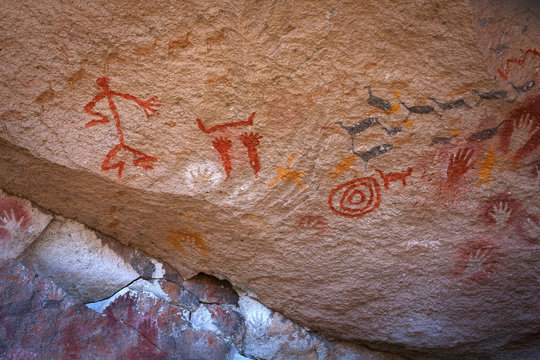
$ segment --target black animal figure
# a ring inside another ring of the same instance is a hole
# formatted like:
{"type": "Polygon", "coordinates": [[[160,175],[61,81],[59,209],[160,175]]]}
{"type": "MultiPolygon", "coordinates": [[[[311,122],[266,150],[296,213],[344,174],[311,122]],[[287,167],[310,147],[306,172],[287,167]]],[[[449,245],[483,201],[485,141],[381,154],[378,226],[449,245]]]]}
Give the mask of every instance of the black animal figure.
{"type": "Polygon", "coordinates": [[[438,144],[449,144],[453,138],[457,136],[458,135],[453,135],[449,137],[433,137],[430,145],[431,146],[438,144]]]}
{"type": "Polygon", "coordinates": [[[352,151],[354,152],[355,147],[354,143],[355,137],[358,133],[362,132],[375,125],[380,125],[379,119],[375,117],[370,117],[372,118],[367,118],[358,122],[351,126],[346,126],[340,121],[334,123],[338,124],[342,128],[350,135],[352,144],[352,151]]]}
{"type": "Polygon", "coordinates": [[[337,124],[347,132],[351,138],[352,151],[355,152],[355,146],[354,142],[355,140],[355,136],[359,133],[364,131],[373,126],[378,126],[382,128],[388,135],[392,136],[402,131],[402,127],[396,127],[389,129],[382,125],[377,117],[371,117],[362,120],[351,126],[345,125],[340,121],[334,123],[337,124]]]}
{"type": "Polygon", "coordinates": [[[476,89],[471,90],[477,95],[479,96],[479,101],[475,104],[477,105],[483,100],[495,100],[504,99],[508,100],[508,92],[505,90],[495,90],[483,93],[481,93],[476,89]]]}
{"type": "Polygon", "coordinates": [[[385,144],[379,145],[372,148],[364,152],[358,153],[353,150],[353,153],[357,156],[361,158],[366,164],[372,159],[376,157],[384,154],[395,148],[394,147],[393,144],[387,143],[385,144]]]}
{"type": "Polygon", "coordinates": [[[397,134],[402,131],[402,127],[399,127],[399,126],[389,129],[385,127],[381,124],[380,125],[381,127],[388,135],[393,136],[397,134]]]}
{"type": "Polygon", "coordinates": [[[411,114],[428,114],[434,111],[435,109],[434,107],[429,105],[415,106],[408,106],[404,103],[400,101],[400,102],[409,112],[405,120],[407,120],[411,114]]]}
{"type": "Polygon", "coordinates": [[[500,126],[508,120],[504,120],[496,126],[495,127],[482,130],[471,135],[468,139],[468,141],[473,142],[478,142],[488,140],[495,136],[497,133],[500,126]]]}
{"type": "Polygon", "coordinates": [[[518,95],[521,93],[525,93],[530,91],[534,88],[536,84],[534,79],[527,81],[526,83],[520,86],[515,86],[512,82],[511,85],[516,91],[518,95]]]}
{"type": "Polygon", "coordinates": [[[385,112],[389,112],[392,108],[392,104],[387,100],[373,95],[370,86],[365,86],[364,88],[368,89],[369,97],[367,101],[367,102],[370,106],[378,108],[384,110],[385,112]]]}
{"type": "Polygon", "coordinates": [[[440,116],[442,117],[444,111],[450,110],[462,107],[467,108],[472,108],[465,101],[464,99],[459,99],[454,101],[443,103],[442,103],[438,101],[434,98],[433,97],[429,97],[428,99],[434,102],[441,110],[441,114],[440,116]]]}

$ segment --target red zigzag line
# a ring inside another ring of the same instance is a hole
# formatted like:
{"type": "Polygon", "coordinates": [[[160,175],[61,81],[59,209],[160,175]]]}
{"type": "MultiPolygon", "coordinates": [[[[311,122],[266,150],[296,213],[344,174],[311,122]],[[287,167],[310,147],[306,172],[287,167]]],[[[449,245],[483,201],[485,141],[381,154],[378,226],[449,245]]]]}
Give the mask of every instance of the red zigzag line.
{"type": "Polygon", "coordinates": [[[509,70],[509,65],[512,63],[516,63],[521,66],[524,64],[528,54],[531,53],[536,56],[540,56],[540,51],[530,48],[526,50],[525,51],[521,49],[520,50],[523,54],[524,55],[520,58],[514,58],[508,59],[506,60],[506,64],[504,72],[499,68],[498,71],[499,75],[505,80],[509,79],[508,78],[509,70]]]}

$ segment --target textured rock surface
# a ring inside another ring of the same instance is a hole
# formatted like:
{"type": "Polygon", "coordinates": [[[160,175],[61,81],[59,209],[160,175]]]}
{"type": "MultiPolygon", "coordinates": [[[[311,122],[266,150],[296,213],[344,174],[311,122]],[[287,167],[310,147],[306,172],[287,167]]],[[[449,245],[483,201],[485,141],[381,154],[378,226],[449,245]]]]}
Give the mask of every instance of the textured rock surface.
{"type": "Polygon", "coordinates": [[[18,257],[39,235],[52,219],[52,216],[43,212],[43,211],[32,205],[29,201],[10,196],[0,190],[0,259],[10,259],[18,257]]]}
{"type": "Polygon", "coordinates": [[[172,265],[185,279],[202,272],[226,279],[299,324],[331,336],[403,351],[425,351],[447,356],[487,354],[539,332],[539,202],[540,94],[538,87],[540,37],[538,9],[534,2],[486,1],[374,1],[259,2],[134,2],[124,6],[111,2],[71,5],[50,1],[2,5],[1,94],[4,100],[0,112],[0,187],[134,246],[172,265]]]}
{"type": "MultiPolygon", "coordinates": [[[[164,265],[134,249],[121,246],[113,239],[100,242],[94,241],[101,236],[73,220],[56,219],[32,246],[25,250],[23,258],[28,268],[13,260],[0,261],[0,359],[195,359],[220,360],[263,359],[354,359],[358,358],[383,359],[401,359],[401,357],[374,351],[357,345],[329,341],[297,325],[245,295],[239,296],[229,283],[203,274],[184,281],[164,265]],[[152,278],[145,279],[143,274],[126,286],[117,280],[134,259],[139,264],[154,264],[152,278]],[[104,290],[115,293],[105,300],[84,304],[79,300],[88,301],[95,292],[102,298],[104,290]],[[55,257],[58,266],[50,266],[47,260],[55,257]],[[77,298],[65,293],[57,284],[64,287],[77,298]],[[90,260],[95,266],[83,266],[90,260]],[[78,253],[69,255],[73,249],[79,249],[78,253]],[[93,252],[86,251],[90,244],[93,252]],[[64,254],[56,257],[55,251],[64,254]],[[69,262],[80,262],[76,266],[69,262]],[[55,244],[53,248],[45,244],[55,244]]],[[[21,201],[13,196],[9,198],[14,201],[21,201]]]]}

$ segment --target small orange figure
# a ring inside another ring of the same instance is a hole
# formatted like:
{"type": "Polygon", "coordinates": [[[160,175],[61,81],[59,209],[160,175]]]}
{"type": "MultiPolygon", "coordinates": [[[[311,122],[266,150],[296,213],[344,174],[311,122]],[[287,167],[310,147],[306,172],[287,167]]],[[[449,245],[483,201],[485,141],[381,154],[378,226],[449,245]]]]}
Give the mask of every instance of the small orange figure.
{"type": "Polygon", "coordinates": [[[84,108],[85,113],[100,117],[86,123],[84,127],[90,127],[95,125],[108,123],[110,120],[107,116],[93,110],[96,104],[103,99],[107,98],[109,106],[115,120],[120,143],[111,149],[104,160],[101,167],[104,171],[118,167],[118,178],[121,178],[125,163],[124,161],[119,161],[115,163],[111,164],[111,160],[123,149],[137,156],[133,163],[135,165],[147,169],[154,169],[149,163],[156,161],[156,158],[145,154],[140,151],[130,147],[125,144],[123,131],[120,126],[121,124],[119,115],[115,104],[113,100],[113,96],[118,96],[128,100],[132,100],[144,109],[145,114],[148,119],[151,113],[157,113],[155,108],[162,105],[155,102],[157,95],[147,100],[142,100],[132,95],[112,91],[109,86],[109,79],[106,77],[101,77],[96,80],[96,89],[101,90],[84,108]]]}
{"type": "Polygon", "coordinates": [[[292,153],[287,162],[286,169],[280,166],[276,166],[277,174],[273,182],[267,185],[272,187],[276,184],[281,180],[288,182],[293,182],[304,191],[305,189],[301,182],[302,177],[310,171],[298,172],[290,169],[291,164],[295,157],[295,153],[292,153]]]}

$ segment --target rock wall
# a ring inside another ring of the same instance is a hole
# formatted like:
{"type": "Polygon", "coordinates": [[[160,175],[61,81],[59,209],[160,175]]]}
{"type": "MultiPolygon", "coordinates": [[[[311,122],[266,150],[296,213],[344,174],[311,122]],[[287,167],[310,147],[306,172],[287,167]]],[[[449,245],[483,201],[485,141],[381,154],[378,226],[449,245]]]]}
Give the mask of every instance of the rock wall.
{"type": "Polygon", "coordinates": [[[363,359],[400,360],[401,356],[379,352],[351,343],[331,341],[296,324],[244,293],[239,294],[229,283],[203,274],[184,280],[167,264],[161,263],[136,249],[123,246],[114,239],[93,231],[78,222],[44,212],[29,202],[0,193],[1,204],[9,204],[8,214],[13,211],[16,221],[8,220],[10,236],[3,244],[6,250],[0,263],[0,358],[13,360],[34,359],[200,359],[231,360],[254,359],[363,359]],[[29,226],[40,226],[34,233],[34,241],[29,245],[26,230],[29,226]],[[16,250],[20,263],[13,258],[16,250]]]}
{"type": "MultiPolygon", "coordinates": [[[[185,280],[201,272],[227,280],[273,310],[326,336],[368,344],[376,348],[413,354],[428,353],[441,357],[492,356],[534,337],[539,331],[540,304],[536,299],[540,284],[538,255],[540,214],[538,171],[540,165],[539,8],[534,1],[311,1],[143,2],[72,4],[50,1],[2,4],[1,91],[4,101],[0,110],[0,187],[59,214],[78,221],[171,265],[185,280]]],[[[61,284],[73,262],[62,268],[38,254],[55,254],[66,259],[81,251],[89,266],[102,256],[113,269],[119,261],[114,252],[98,250],[87,244],[73,249],[59,219],[49,225],[56,233],[46,245],[33,244],[35,268],[61,284]]],[[[35,228],[21,221],[21,214],[6,212],[0,235],[7,239],[7,228],[19,227],[27,238],[9,256],[17,256],[50,219],[36,220],[35,228]]],[[[96,282],[101,297],[109,296],[114,288],[136,279],[140,271],[125,268],[111,288],[96,282]]],[[[88,295],[75,284],[60,285],[86,301],[88,295]]]]}

